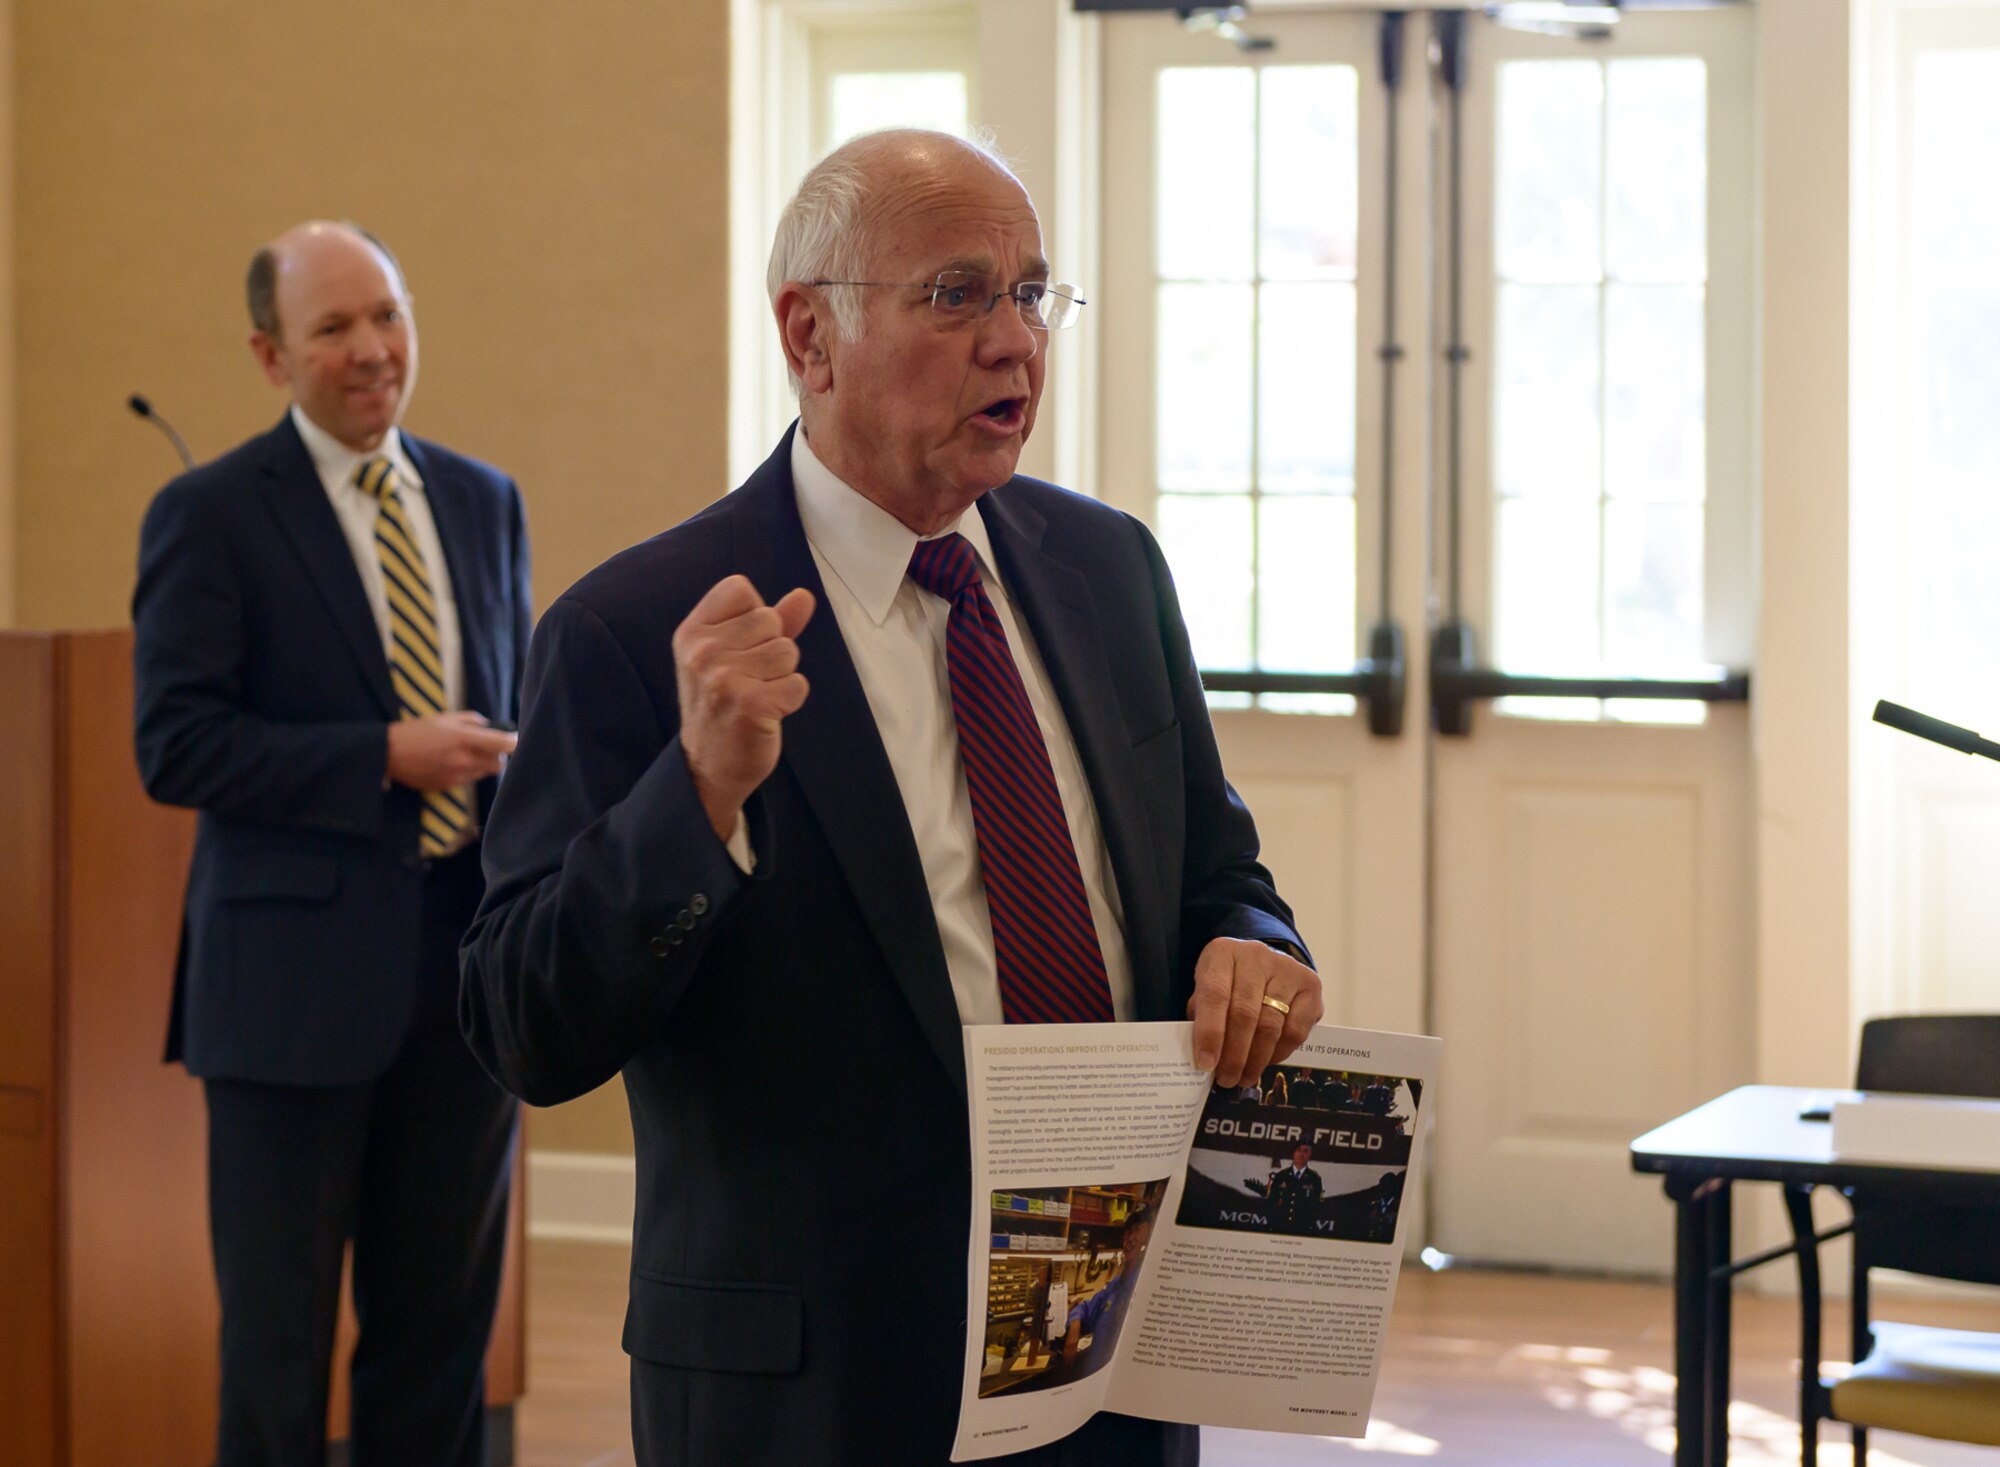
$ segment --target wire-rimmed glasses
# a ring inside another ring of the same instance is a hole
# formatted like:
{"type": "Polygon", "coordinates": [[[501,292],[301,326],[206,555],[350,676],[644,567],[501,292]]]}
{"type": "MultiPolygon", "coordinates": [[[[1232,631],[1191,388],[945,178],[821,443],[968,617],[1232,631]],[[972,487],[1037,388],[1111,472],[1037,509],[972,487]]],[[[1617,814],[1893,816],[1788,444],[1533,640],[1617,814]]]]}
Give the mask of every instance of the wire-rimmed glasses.
{"type": "Polygon", "coordinates": [[[1014,299],[1023,323],[1034,329],[1059,330],[1074,324],[1086,302],[1075,285],[1037,281],[1021,282],[1010,289],[1002,287],[991,277],[972,271],[950,270],[941,272],[934,281],[906,283],[817,279],[807,282],[815,287],[836,286],[928,290],[932,309],[949,319],[971,321],[990,315],[1002,298],[1014,299]]]}

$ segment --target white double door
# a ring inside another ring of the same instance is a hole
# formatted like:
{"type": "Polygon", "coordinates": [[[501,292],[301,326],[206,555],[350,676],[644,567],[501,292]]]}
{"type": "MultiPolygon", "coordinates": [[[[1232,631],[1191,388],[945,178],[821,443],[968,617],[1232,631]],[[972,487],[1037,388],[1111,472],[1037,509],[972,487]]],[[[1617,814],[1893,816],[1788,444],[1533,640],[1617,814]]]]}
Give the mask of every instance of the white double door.
{"type": "MultiPolygon", "coordinates": [[[[1348,12],[1259,14],[1250,28],[1278,44],[1247,54],[1153,16],[1108,17],[1103,25],[1104,276],[1092,304],[1103,345],[1100,484],[1105,498],[1160,524],[1164,416],[1178,409],[1161,306],[1161,73],[1168,68],[1351,67],[1358,125],[1352,331],[1312,364],[1333,398],[1352,392],[1352,540],[1332,543],[1355,564],[1327,566],[1327,624],[1343,639],[1387,611],[1404,629],[1410,663],[1402,734],[1371,735],[1366,716],[1219,708],[1215,716],[1228,772],[1257,817],[1268,859],[1322,967],[1333,1023],[1438,1033],[1445,1041],[1427,1188],[1414,1237],[1461,1257],[1593,1269],[1665,1271],[1671,1260],[1671,1218],[1655,1182],[1631,1176],[1625,1148],[1634,1135],[1747,1077],[1752,1049],[1752,817],[1746,708],[1725,703],[1683,726],[1506,716],[1481,703],[1469,737],[1432,732],[1426,662],[1431,633],[1457,608],[1487,647],[1495,599],[1496,73],[1509,59],[1694,55],[1705,65],[1708,277],[1701,381],[1705,392],[1704,651],[1739,665],[1750,644],[1747,515],[1748,347],[1732,321],[1747,318],[1747,183],[1729,149],[1748,129],[1751,26],[1739,15],[1628,17],[1617,39],[1594,47],[1500,31],[1472,16],[1462,110],[1462,338],[1470,353],[1460,383],[1458,515],[1450,510],[1451,125],[1425,16],[1410,18],[1396,102],[1397,178],[1391,191],[1386,164],[1391,102],[1380,73],[1377,18],[1348,12]],[[1384,424],[1385,288],[1393,272],[1399,360],[1384,424]],[[1397,215],[1393,262],[1386,227],[1392,191],[1397,215]]],[[[1207,572],[1185,539],[1167,546],[1195,622],[1207,572]]],[[[1566,545],[1513,548],[1515,571],[1544,554],[1554,574],[1566,545]]],[[[1260,605],[1311,607],[1310,586],[1260,605]]],[[[1242,191],[1217,174],[1217,208],[1242,191]]]]}

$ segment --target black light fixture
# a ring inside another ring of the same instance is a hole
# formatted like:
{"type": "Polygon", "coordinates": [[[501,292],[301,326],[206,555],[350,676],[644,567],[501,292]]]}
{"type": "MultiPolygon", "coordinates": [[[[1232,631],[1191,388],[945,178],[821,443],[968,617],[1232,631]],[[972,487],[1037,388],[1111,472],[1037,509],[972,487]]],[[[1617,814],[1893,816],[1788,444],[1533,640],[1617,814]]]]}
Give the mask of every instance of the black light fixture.
{"type": "Polygon", "coordinates": [[[1242,23],[1248,16],[1248,6],[1240,4],[1219,6],[1177,8],[1176,12],[1184,30],[1192,33],[1211,32],[1235,45],[1239,51],[1248,53],[1274,49],[1275,41],[1269,37],[1252,35],[1243,29],[1242,23]]]}
{"type": "Polygon", "coordinates": [[[1598,40],[1610,37],[1620,18],[1620,7],[1616,0],[1490,0],[1485,9],[1486,16],[1502,28],[1586,40],[1598,40]]]}
{"type": "Polygon", "coordinates": [[[1213,33],[1246,53],[1271,50],[1275,44],[1272,38],[1254,35],[1244,30],[1243,25],[1249,14],[1248,4],[1192,5],[1165,0],[1072,0],[1072,9],[1079,13],[1106,12],[1148,12],[1171,13],[1177,17],[1184,29],[1194,33],[1213,33]]]}

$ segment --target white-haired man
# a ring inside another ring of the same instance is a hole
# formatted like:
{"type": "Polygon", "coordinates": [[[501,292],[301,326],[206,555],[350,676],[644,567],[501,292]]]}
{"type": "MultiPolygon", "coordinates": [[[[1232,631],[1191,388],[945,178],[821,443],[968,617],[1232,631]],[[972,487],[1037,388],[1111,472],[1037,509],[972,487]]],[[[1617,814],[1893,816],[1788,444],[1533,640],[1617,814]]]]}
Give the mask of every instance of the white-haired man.
{"type": "MultiPolygon", "coordinates": [[[[627,1347],[640,1463],[942,1463],[952,1442],[962,1367],[970,1181],[961,1026],[973,1022],[1196,1018],[1196,1057],[1230,1085],[1290,1052],[1321,1012],[1319,981],[1257,855],[1253,823],[1223,777],[1171,583],[1145,529],[1096,503],[1013,474],[1041,394],[1049,333],[1082,304],[1050,276],[1033,207],[1014,176],[983,151],[939,134],[891,131],[850,142],[810,173],[780,224],[770,279],[779,336],[801,396],[800,424],[737,493],[589,574],[547,614],[531,654],[521,745],[486,840],[491,890],[465,946],[464,1026],[476,1052],[507,1088],[538,1104],[570,1098],[623,1071],[634,1118],[640,1176],[627,1347]],[[746,1064],[778,1082],[741,1084],[746,1064]]],[[[1102,1415],[1070,1439],[1022,1460],[1107,1464],[1193,1461],[1192,1430],[1102,1415]]]]}

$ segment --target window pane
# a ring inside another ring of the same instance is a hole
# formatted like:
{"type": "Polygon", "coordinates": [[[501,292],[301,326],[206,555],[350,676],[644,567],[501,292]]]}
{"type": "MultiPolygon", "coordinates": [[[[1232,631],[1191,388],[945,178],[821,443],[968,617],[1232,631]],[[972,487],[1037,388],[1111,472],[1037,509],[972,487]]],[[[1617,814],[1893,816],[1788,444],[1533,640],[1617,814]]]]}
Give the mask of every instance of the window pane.
{"type": "Polygon", "coordinates": [[[1259,507],[1257,665],[1265,670],[1326,672],[1351,666],[1357,644],[1355,625],[1355,507],[1352,498],[1264,498],[1259,507]]]}
{"type": "Polygon", "coordinates": [[[1260,268],[1265,277],[1279,279],[1354,279],[1357,256],[1358,79],[1353,68],[1341,66],[1269,67],[1261,72],[1262,110],[1260,138],[1261,215],[1260,268]]]}
{"type": "Polygon", "coordinates": [[[1495,612],[1495,653],[1497,665],[1509,670],[1567,673],[1596,671],[1600,665],[1598,503],[1502,500],[1498,507],[1499,576],[1495,612]]]}
{"type": "Polygon", "coordinates": [[[1920,324],[1927,367],[1923,383],[1917,439],[1924,459],[1933,470],[1944,471],[1951,480],[1985,480],[1980,490],[1990,496],[2000,484],[2000,285],[1932,289],[1920,324]]]}
{"type": "Polygon", "coordinates": [[[1918,268],[1956,263],[1990,268],[2000,261],[2000,190],[1993,186],[1993,160],[2000,155],[2000,50],[1966,50],[1922,53],[1916,58],[1911,176],[1912,262],[1918,268]]]}
{"type": "Polygon", "coordinates": [[[968,126],[968,80],[962,71],[926,72],[844,73],[833,76],[830,91],[830,148],[862,132],[888,127],[924,127],[964,136],[968,126]]]}
{"type": "Polygon", "coordinates": [[[1253,295],[1249,285],[1165,285],[1160,288],[1157,351],[1158,398],[1156,479],[1161,492],[1242,492],[1250,488],[1252,391],[1251,362],[1253,295]]]}
{"type": "Polygon", "coordinates": [[[2000,497],[1993,488],[2000,471],[1982,482],[1955,476],[1927,480],[1920,466],[1909,478],[1913,495],[1907,520],[1909,543],[1906,577],[1915,597],[1907,620],[1916,633],[1908,641],[1911,703],[1963,710],[1963,719],[1993,737],[1993,724],[2000,719],[2000,696],[1993,691],[1991,678],[1970,671],[1987,666],[2000,639],[2000,579],[1994,572],[1995,545],[2000,545],[2000,497]]]}
{"type": "MultiPolygon", "coordinates": [[[[1700,661],[1703,614],[1703,504],[1706,494],[1707,75],[1699,59],[1651,57],[1504,63],[1500,71],[1496,144],[1494,486],[1496,492],[1494,625],[1495,659],[1509,669],[1669,675],[1700,661]]],[[[1522,716],[1668,722],[1702,719],[1700,705],[1642,716],[1630,699],[1614,708],[1591,699],[1509,699],[1500,710],[1522,716]]]]}
{"type": "Polygon", "coordinates": [[[1706,76],[1704,63],[1690,58],[1651,58],[1614,61],[1609,66],[1607,118],[1607,274],[1620,280],[1695,283],[1706,279],[1706,76]]]}
{"type": "Polygon", "coordinates": [[[1356,306],[1354,286],[1335,284],[1262,286],[1259,307],[1258,431],[1259,435],[1258,487],[1269,493],[1320,492],[1352,494],[1355,470],[1356,306]]]}
{"type": "Polygon", "coordinates": [[[1529,696],[1507,696],[1494,700],[1495,713],[1504,716],[1539,719],[1549,721],[1598,722],[1604,706],[1599,700],[1584,698],[1529,696]]]}
{"type": "Polygon", "coordinates": [[[1258,708],[1270,712],[1284,714],[1309,714],[1327,716],[1351,716],[1358,711],[1358,700],[1349,694],[1263,694],[1255,700],[1258,708]]]}
{"type": "Polygon", "coordinates": [[[1705,497],[1704,292],[1700,287],[1615,285],[1606,287],[1606,491],[1611,497],[1637,500],[1699,502],[1705,497]]]}
{"type": "Polygon", "coordinates": [[[1905,574],[1916,598],[1908,620],[1920,632],[1909,639],[1911,701],[1963,711],[1958,720],[1984,727],[2000,716],[2000,699],[1966,669],[1980,667],[2000,640],[2000,577],[1994,573],[1994,547],[2000,543],[2000,249],[2000,191],[1994,184],[1992,158],[2000,143],[2000,50],[1920,53],[1915,62],[1910,178],[1909,275],[1908,484],[1909,504],[1905,574]]]}
{"type": "Polygon", "coordinates": [[[1670,726],[1701,726],[1707,721],[1709,704],[1696,700],[1634,699],[1606,699],[1602,705],[1605,717],[1614,721],[1629,724],[1648,724],[1670,726]]]}
{"type": "Polygon", "coordinates": [[[1255,74],[1247,67],[1168,68],[1160,73],[1158,99],[1158,227],[1156,235],[1160,275],[1167,279],[1248,280],[1251,274],[1254,221],[1253,188],[1255,149],[1255,74]]]}
{"type": "Polygon", "coordinates": [[[1251,500],[1246,496],[1221,497],[1162,495],[1157,506],[1160,543],[1172,569],[1198,667],[1209,668],[1246,668],[1251,665],[1252,519],[1251,500]]]}
{"type": "Polygon", "coordinates": [[[1593,287],[1503,285],[1500,290],[1496,350],[1496,408],[1497,488],[1502,495],[1540,497],[1595,497],[1600,490],[1601,386],[1599,374],[1599,290],[1593,287]]]}
{"type": "Polygon", "coordinates": [[[1603,71],[1596,61],[1534,61],[1503,64],[1499,76],[1496,258],[1498,275],[1509,280],[1553,282],[1595,282],[1601,275],[1601,237],[1603,71]]]}
{"type": "Polygon", "coordinates": [[[1703,547],[1701,508],[1691,504],[1656,505],[1613,503],[1605,509],[1605,655],[1607,664],[1622,673],[1668,675],[1699,665],[1701,657],[1703,547]]]}

